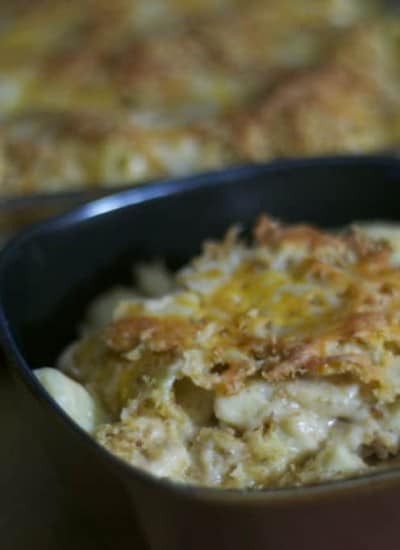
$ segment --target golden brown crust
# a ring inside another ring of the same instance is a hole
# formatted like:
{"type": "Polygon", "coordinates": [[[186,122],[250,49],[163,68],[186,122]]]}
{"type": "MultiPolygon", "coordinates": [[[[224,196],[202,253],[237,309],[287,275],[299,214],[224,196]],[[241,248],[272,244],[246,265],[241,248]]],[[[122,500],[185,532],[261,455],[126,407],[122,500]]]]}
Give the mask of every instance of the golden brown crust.
{"type": "MultiPolygon", "coordinates": [[[[338,374],[352,374],[357,378],[366,383],[371,383],[372,380],[379,381],[379,371],[370,355],[369,350],[362,351],[358,349],[353,353],[337,352],[328,356],[325,351],[327,344],[334,342],[339,349],[342,343],[367,343],[369,338],[380,332],[383,333],[389,330],[389,323],[385,316],[378,312],[365,312],[363,313],[349,314],[337,322],[337,326],[330,330],[322,331],[323,334],[312,338],[311,342],[305,342],[300,339],[293,338],[293,341],[285,342],[284,340],[279,343],[280,350],[279,355],[272,360],[266,360],[262,370],[263,377],[270,381],[277,381],[307,374],[311,375],[338,374]]],[[[396,335],[394,342],[400,343],[399,335],[396,335]]]]}
{"type": "Polygon", "coordinates": [[[173,351],[179,348],[190,346],[197,327],[186,319],[177,317],[169,317],[164,319],[145,316],[136,316],[121,319],[116,321],[107,328],[105,335],[105,341],[108,347],[114,351],[121,352],[127,352],[142,343],[145,343],[151,351],[158,353],[173,351]]]}
{"type": "Polygon", "coordinates": [[[306,243],[312,251],[321,246],[339,247],[343,245],[343,239],[317,229],[308,225],[284,226],[268,217],[262,214],[259,218],[254,227],[253,233],[256,243],[260,245],[266,245],[276,247],[286,243],[306,243]]]}
{"type": "Polygon", "coordinates": [[[390,101],[386,94],[371,82],[347,67],[336,65],[326,65],[309,71],[297,71],[276,84],[272,91],[251,111],[242,115],[234,115],[228,124],[232,124],[231,134],[238,151],[243,158],[257,160],[285,155],[293,156],[306,155],[312,153],[331,153],[342,150],[357,151],[368,150],[385,146],[385,139],[391,140],[390,101]]]}
{"type": "Polygon", "coordinates": [[[71,189],[84,186],[133,184],[169,173],[185,174],[204,168],[213,168],[230,159],[229,152],[209,129],[190,126],[172,128],[167,126],[147,127],[123,117],[120,113],[107,113],[101,114],[78,110],[74,112],[36,112],[12,117],[0,127],[0,195],[28,193],[34,191],[56,191],[66,186],[71,189]]]}
{"type": "Polygon", "coordinates": [[[261,245],[275,248],[289,244],[306,245],[310,254],[303,265],[302,276],[320,281],[337,292],[340,287],[342,302],[340,309],[332,312],[318,327],[300,335],[295,332],[274,341],[273,350],[263,350],[266,356],[261,372],[267,380],[275,381],[306,374],[319,375],[331,375],[337,373],[351,374],[366,384],[388,384],[383,366],[385,362],[384,353],[374,354],[374,347],[383,340],[385,349],[397,349],[400,343],[400,327],[397,311],[400,296],[399,269],[391,266],[391,247],[386,243],[369,239],[364,233],[356,229],[342,236],[333,236],[307,226],[284,227],[262,216],[255,228],[256,239],[261,245]],[[348,351],[353,344],[353,351],[348,351]]]}
{"type": "Polygon", "coordinates": [[[105,332],[104,338],[108,351],[139,364],[165,360],[170,361],[171,353],[181,362],[183,375],[192,377],[196,384],[208,390],[214,389],[218,394],[235,393],[249,380],[260,377],[272,382],[307,376],[318,377],[345,375],[369,387],[380,399],[390,401],[400,390],[392,379],[391,369],[397,360],[400,347],[400,285],[399,268],[392,265],[392,250],[388,242],[373,240],[357,229],[334,235],[307,225],[287,226],[263,216],[254,227],[255,241],[251,247],[239,241],[236,229],[230,230],[221,243],[208,243],[203,254],[181,277],[182,290],[168,298],[168,312],[160,302],[157,312],[146,312],[146,301],[134,302],[119,310],[118,317],[105,332]],[[228,268],[233,257],[235,261],[235,267],[228,268]],[[185,312],[177,313],[182,306],[185,312]],[[200,282],[200,290],[194,290],[200,282]]]}
{"type": "Polygon", "coordinates": [[[286,244],[298,244],[307,246],[311,254],[307,267],[310,274],[321,275],[335,271],[337,266],[344,263],[349,254],[354,254],[358,261],[358,267],[361,272],[362,267],[371,272],[389,269],[391,250],[390,246],[386,241],[373,240],[356,227],[344,235],[335,235],[318,229],[309,225],[283,225],[262,214],[255,225],[253,232],[254,239],[257,244],[277,248],[286,244]],[[319,261],[315,255],[319,249],[330,249],[331,254],[334,253],[335,265],[319,261]],[[341,256],[343,258],[341,262],[339,260],[341,256]]]}

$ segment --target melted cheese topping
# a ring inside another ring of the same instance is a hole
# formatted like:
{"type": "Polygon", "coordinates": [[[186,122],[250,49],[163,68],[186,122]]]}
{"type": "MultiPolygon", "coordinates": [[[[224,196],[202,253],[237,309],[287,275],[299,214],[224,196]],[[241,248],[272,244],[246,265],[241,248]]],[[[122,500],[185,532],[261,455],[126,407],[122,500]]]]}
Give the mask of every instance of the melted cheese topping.
{"type": "Polygon", "coordinates": [[[90,322],[83,337],[69,348],[60,361],[60,367],[99,399],[112,420],[96,427],[95,438],[120,457],[159,476],[202,485],[236,488],[297,485],[365,472],[372,463],[385,464],[400,448],[400,324],[399,229],[372,226],[334,235],[306,226],[285,226],[264,217],[257,222],[252,245],[240,240],[235,229],[229,231],[223,241],[206,244],[202,253],[171,280],[160,270],[163,295],[150,297],[118,290],[91,309],[90,322]]]}
{"type": "Polygon", "coordinates": [[[184,2],[180,0],[125,0],[90,2],[37,0],[0,6],[0,195],[22,195],[27,193],[135,183],[170,174],[185,174],[240,162],[289,156],[380,150],[397,145],[400,139],[399,60],[399,18],[383,18],[372,1],[314,0],[273,2],[269,0],[213,0],[184,2]]]}

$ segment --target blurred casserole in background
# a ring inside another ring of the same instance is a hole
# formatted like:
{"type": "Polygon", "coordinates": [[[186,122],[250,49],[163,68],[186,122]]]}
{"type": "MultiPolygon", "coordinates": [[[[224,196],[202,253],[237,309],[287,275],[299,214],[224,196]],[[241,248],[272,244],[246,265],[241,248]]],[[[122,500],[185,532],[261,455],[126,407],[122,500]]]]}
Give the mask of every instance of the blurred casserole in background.
{"type": "Polygon", "coordinates": [[[395,148],[400,139],[400,18],[386,15],[380,4],[362,0],[158,0],[77,1],[44,0],[20,1],[0,3],[0,197],[16,197],[28,194],[137,183],[167,175],[183,174],[245,162],[290,156],[377,151],[395,148]]]}

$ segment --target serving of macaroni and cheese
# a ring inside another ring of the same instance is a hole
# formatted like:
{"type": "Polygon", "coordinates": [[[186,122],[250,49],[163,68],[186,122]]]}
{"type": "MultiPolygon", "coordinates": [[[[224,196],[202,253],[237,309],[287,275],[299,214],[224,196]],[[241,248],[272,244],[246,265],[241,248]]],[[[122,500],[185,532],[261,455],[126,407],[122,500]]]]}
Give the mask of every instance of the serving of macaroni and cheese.
{"type": "Polygon", "coordinates": [[[251,242],[241,237],[239,230],[232,227],[221,241],[206,242],[200,255],[172,276],[162,264],[136,266],[136,286],[116,288],[98,299],[90,308],[80,336],[60,357],[58,369],[45,368],[34,371],[57,402],[106,449],[130,464],[158,476],[197,485],[221,488],[256,488],[296,486],[362,474],[392,462],[400,450],[400,229],[379,224],[356,227],[334,234],[305,225],[285,225],[264,216],[256,222],[251,242]]]}

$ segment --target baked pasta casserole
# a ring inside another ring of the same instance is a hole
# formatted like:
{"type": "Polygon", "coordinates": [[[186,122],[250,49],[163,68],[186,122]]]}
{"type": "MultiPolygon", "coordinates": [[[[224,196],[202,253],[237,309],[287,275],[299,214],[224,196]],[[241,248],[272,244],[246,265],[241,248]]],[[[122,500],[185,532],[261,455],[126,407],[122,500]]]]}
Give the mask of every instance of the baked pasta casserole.
{"type": "Polygon", "coordinates": [[[18,196],[30,193],[77,189],[90,186],[115,186],[149,180],[166,175],[184,174],[235,164],[283,157],[376,151],[395,148],[400,139],[400,17],[385,15],[379,1],[357,0],[141,0],[31,0],[0,3],[0,196],[18,196]]]}
{"type": "Polygon", "coordinates": [[[191,484],[221,488],[256,488],[304,485],[364,473],[394,462],[400,448],[400,229],[379,224],[330,233],[305,225],[287,226],[264,216],[257,221],[251,242],[241,237],[238,228],[230,229],[223,240],[204,244],[202,254],[172,276],[162,264],[136,266],[136,286],[115,289],[98,299],[90,308],[80,338],[61,355],[58,368],[37,369],[37,376],[63,408],[105,448],[127,462],[159,476],[191,484]]]}

